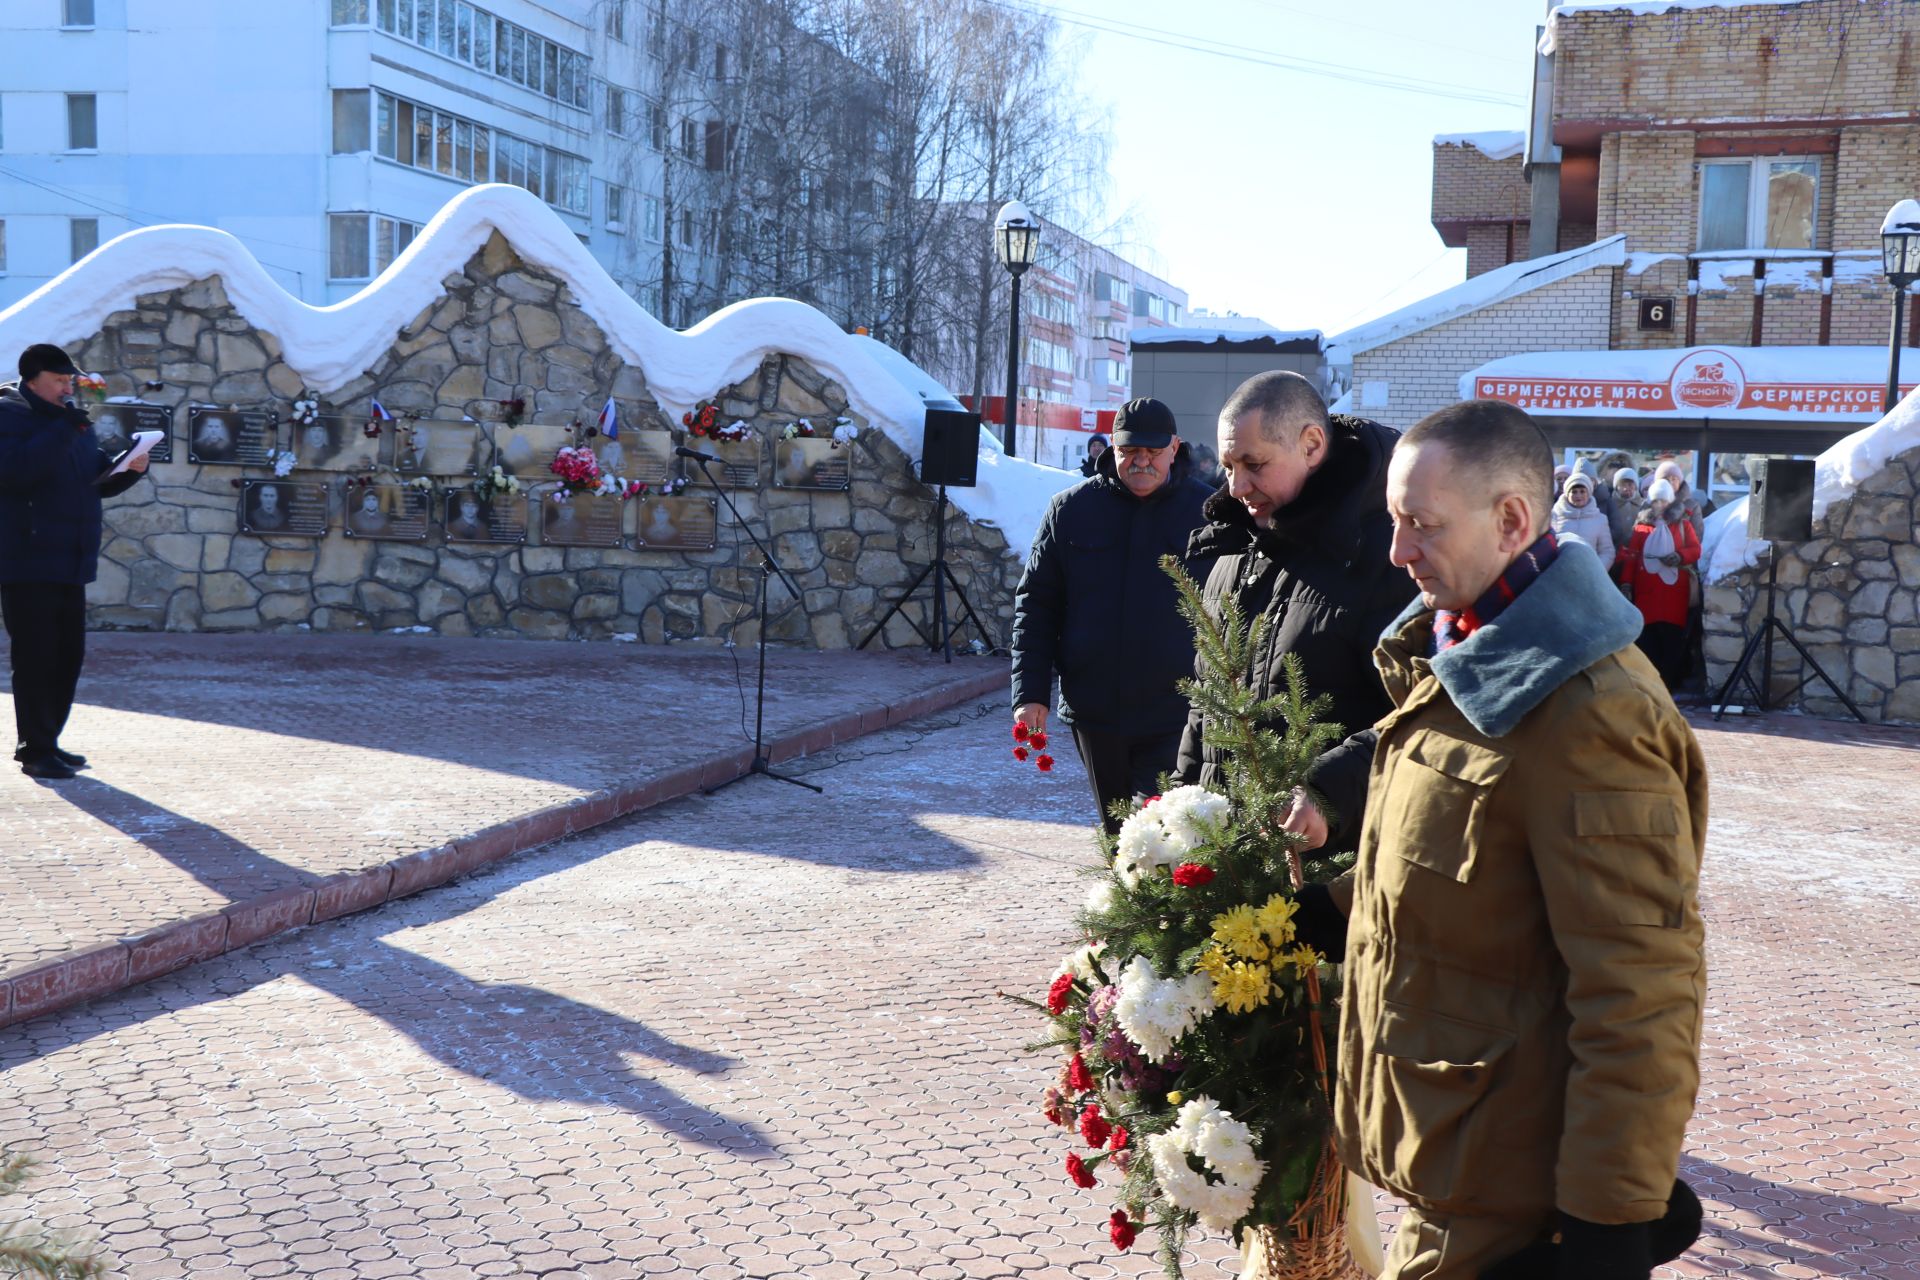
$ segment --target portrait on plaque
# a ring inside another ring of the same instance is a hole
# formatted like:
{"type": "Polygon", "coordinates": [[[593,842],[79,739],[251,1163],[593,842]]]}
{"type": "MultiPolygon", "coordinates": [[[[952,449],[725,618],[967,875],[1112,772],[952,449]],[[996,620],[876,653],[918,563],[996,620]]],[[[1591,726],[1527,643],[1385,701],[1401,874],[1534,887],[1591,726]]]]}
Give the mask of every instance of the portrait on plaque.
{"type": "Polygon", "coordinates": [[[296,467],[310,469],[359,470],[377,461],[379,440],[367,436],[358,422],[334,415],[322,415],[304,423],[295,423],[292,429],[292,443],[296,467]]]}
{"type": "Polygon", "coordinates": [[[144,431],[159,431],[163,437],[148,453],[149,463],[163,463],[172,461],[172,410],[165,405],[109,402],[100,406],[94,414],[94,429],[102,447],[111,456],[129,449],[133,434],[144,431]]]}
{"type": "Polygon", "coordinates": [[[774,450],[775,487],[827,490],[847,490],[851,483],[850,467],[852,448],[824,437],[800,437],[775,441],[774,450]]]}
{"type": "Polygon", "coordinates": [[[244,533],[323,536],[328,526],[327,490],[325,484],[296,482],[281,480],[246,480],[242,484],[240,531],[244,533]]]}
{"type": "Polygon", "coordinates": [[[717,530],[717,503],[711,499],[698,497],[647,495],[640,500],[637,521],[636,545],[650,549],[706,550],[715,547],[717,530]]]}
{"type": "Polygon", "coordinates": [[[709,439],[695,445],[719,458],[719,466],[710,465],[706,468],[720,484],[732,488],[754,489],[758,487],[764,448],[762,438],[757,434],[749,434],[739,439],[709,439]]]}
{"type": "Polygon", "coordinates": [[[429,524],[429,503],[426,493],[415,486],[399,484],[352,485],[347,491],[345,529],[348,537],[393,540],[421,541],[426,538],[429,524]]]}
{"type": "Polygon", "coordinates": [[[471,420],[405,419],[397,424],[395,449],[396,469],[404,473],[451,476],[477,474],[485,435],[480,424],[471,420]]]}
{"type": "Polygon", "coordinates": [[[625,503],[616,497],[586,494],[567,496],[560,490],[550,490],[542,498],[542,544],[554,546],[617,547],[621,541],[625,503]]]}
{"type": "Polygon", "coordinates": [[[665,431],[639,430],[628,428],[615,440],[598,439],[594,443],[594,452],[603,471],[633,481],[650,485],[659,485],[672,478],[675,473],[674,445],[672,437],[665,431]]]}
{"type": "Polygon", "coordinates": [[[472,489],[449,491],[446,498],[445,525],[446,539],[451,542],[519,544],[525,542],[527,529],[527,499],[523,494],[499,493],[484,495],[472,489]]]}
{"type": "Polygon", "coordinates": [[[188,439],[190,462],[258,466],[268,465],[270,453],[276,445],[275,418],[268,412],[194,408],[189,411],[188,439]]]}
{"type": "Polygon", "coordinates": [[[490,428],[497,465],[510,474],[522,479],[552,477],[550,466],[560,448],[574,445],[574,432],[571,426],[544,424],[524,424],[511,428],[502,423],[494,423],[490,428]]]}

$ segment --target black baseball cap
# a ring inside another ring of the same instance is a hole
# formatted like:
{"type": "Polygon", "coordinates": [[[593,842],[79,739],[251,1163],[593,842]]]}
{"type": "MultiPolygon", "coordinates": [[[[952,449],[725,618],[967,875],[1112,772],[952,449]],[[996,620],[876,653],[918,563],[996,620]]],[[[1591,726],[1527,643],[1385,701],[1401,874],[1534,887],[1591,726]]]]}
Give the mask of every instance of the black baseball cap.
{"type": "Polygon", "coordinates": [[[1113,448],[1165,448],[1177,434],[1174,414],[1164,403],[1152,398],[1139,398],[1129,402],[1116,412],[1112,434],[1113,448]]]}
{"type": "Polygon", "coordinates": [[[30,346],[19,356],[18,367],[23,382],[49,371],[70,376],[80,372],[65,351],[57,345],[42,343],[30,346]]]}

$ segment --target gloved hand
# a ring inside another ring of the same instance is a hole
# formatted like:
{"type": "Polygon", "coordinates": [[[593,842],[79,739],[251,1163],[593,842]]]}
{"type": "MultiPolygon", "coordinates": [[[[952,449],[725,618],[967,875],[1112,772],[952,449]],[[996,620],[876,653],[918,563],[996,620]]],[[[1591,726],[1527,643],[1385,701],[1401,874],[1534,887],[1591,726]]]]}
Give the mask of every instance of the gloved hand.
{"type": "Polygon", "coordinates": [[[1302,886],[1297,896],[1301,908],[1295,916],[1296,936],[1335,964],[1343,962],[1346,950],[1347,918],[1334,901],[1326,884],[1310,883],[1302,886]]]}
{"type": "Polygon", "coordinates": [[[1561,1217],[1561,1241],[1553,1275],[1554,1280],[1650,1280],[1653,1265],[1648,1222],[1615,1225],[1590,1223],[1562,1212],[1561,1217]]]}

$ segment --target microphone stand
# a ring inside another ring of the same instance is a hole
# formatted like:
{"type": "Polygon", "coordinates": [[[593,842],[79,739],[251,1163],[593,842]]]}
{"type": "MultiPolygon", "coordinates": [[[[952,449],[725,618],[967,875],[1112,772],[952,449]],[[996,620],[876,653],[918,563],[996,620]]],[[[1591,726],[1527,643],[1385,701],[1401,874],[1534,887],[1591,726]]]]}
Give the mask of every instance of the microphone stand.
{"type": "Polygon", "coordinates": [[[758,621],[758,670],[756,696],[754,754],[747,773],[706,790],[704,794],[711,795],[735,783],[757,774],[823,794],[822,787],[773,770],[763,743],[766,666],[768,577],[777,574],[796,602],[802,599],[802,594],[789,576],[776,563],[770,550],[753,532],[738,510],[727,489],[719,484],[711,474],[707,458],[689,451],[683,454],[697,463],[708,484],[727,506],[738,528],[745,532],[760,555],[756,613],[758,621]]]}

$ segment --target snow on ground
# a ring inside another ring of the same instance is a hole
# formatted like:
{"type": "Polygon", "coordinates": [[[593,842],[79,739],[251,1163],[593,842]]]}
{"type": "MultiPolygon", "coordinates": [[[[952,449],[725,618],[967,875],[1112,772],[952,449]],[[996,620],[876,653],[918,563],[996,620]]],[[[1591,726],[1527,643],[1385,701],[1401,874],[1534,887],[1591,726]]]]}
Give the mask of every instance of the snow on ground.
{"type": "MultiPolygon", "coordinates": [[[[644,370],[650,388],[670,417],[752,373],[766,354],[781,352],[803,358],[846,388],[851,407],[913,457],[919,453],[927,384],[938,385],[917,368],[911,375],[875,356],[880,344],[860,342],[812,307],[788,299],[755,299],[728,306],[681,334],[665,326],[627,295],[544,201],[517,186],[485,183],[455,195],[384,273],[348,300],[320,308],[295,299],[268,275],[238,238],[215,228],[175,224],[142,228],[115,238],[0,314],[0,350],[18,350],[36,342],[70,343],[92,336],[112,312],[133,308],[136,298],[218,276],[236,312],[280,341],[285,362],[321,395],[352,382],[385,354],[402,328],[444,294],[443,279],[461,270],[496,229],[523,259],[568,282],[582,310],[598,324],[623,360],[644,370]]],[[[983,441],[981,488],[951,491],[956,505],[971,518],[1000,527],[1016,554],[1025,556],[1048,497],[1075,477],[987,452],[983,441]]]]}
{"type": "Polygon", "coordinates": [[[1441,134],[1434,137],[1433,142],[1435,146],[1454,145],[1474,147],[1491,160],[1504,160],[1519,154],[1525,149],[1526,137],[1525,131],[1513,130],[1501,130],[1464,133],[1441,134]]]}

